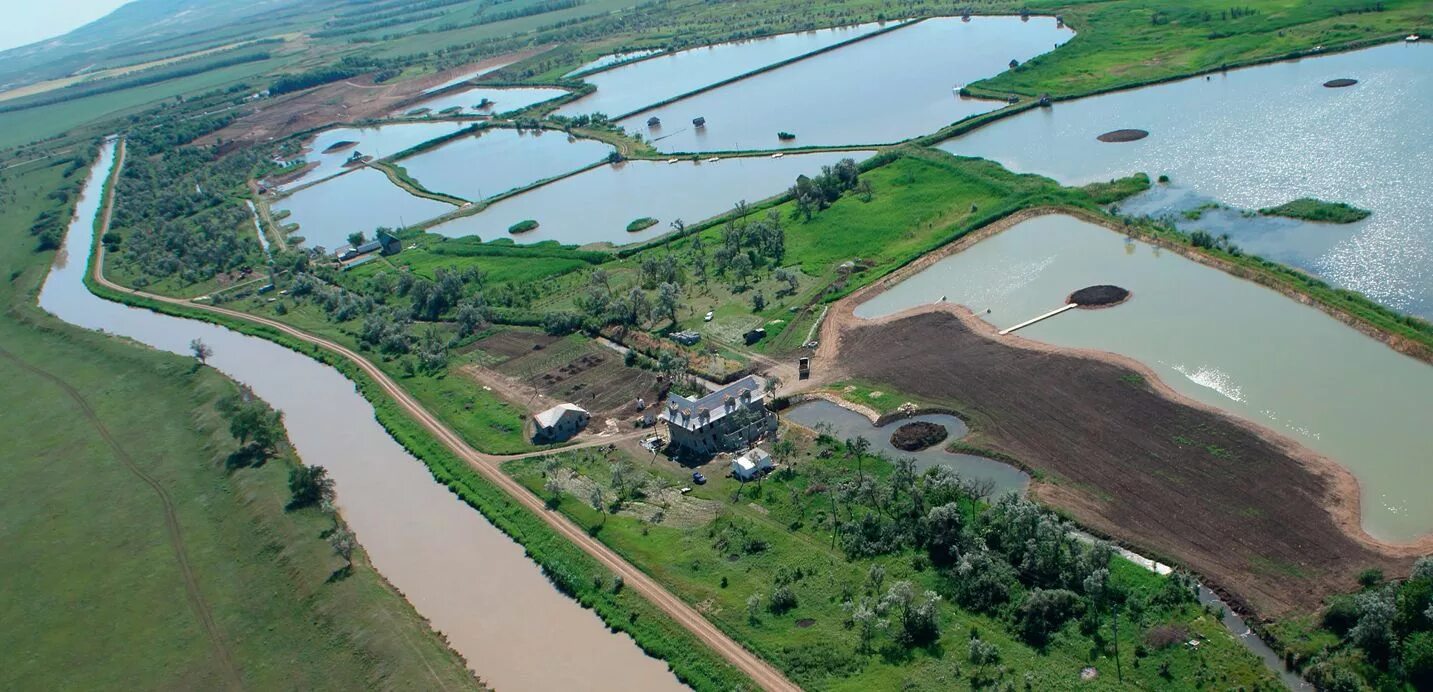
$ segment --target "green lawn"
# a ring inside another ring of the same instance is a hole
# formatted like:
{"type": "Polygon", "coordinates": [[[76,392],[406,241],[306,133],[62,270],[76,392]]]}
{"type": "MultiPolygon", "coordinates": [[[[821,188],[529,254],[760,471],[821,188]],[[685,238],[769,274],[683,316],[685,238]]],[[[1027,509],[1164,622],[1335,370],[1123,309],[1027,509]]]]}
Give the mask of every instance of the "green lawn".
{"type": "Polygon", "coordinates": [[[250,689],[473,688],[478,685],[461,661],[369,564],[360,550],[348,577],[330,580],[345,564],[325,539],[337,518],[314,508],[287,512],[287,473],[297,460],[287,453],[259,467],[226,471],[223,460],[238,447],[213,404],[237,389],[214,370],[194,369],[191,361],[64,325],[42,313],[31,302],[53,253],[32,253],[33,240],[25,230],[38,212],[59,206],[44,195],[62,179],[60,166],[0,173],[0,184],[15,194],[0,209],[0,266],[12,280],[0,286],[0,299],[7,308],[0,323],[0,373],[10,405],[2,415],[7,434],[0,460],[0,569],[7,577],[0,613],[7,625],[0,637],[0,686],[9,689],[210,689],[229,686],[230,673],[189,603],[158,493],[123,462],[127,457],[168,496],[201,597],[242,685],[250,689]]]}
{"type": "Polygon", "coordinates": [[[1064,2],[1048,0],[1027,5],[1034,12],[1061,15],[1078,34],[1070,41],[1051,53],[1033,59],[1016,69],[970,85],[976,93],[1071,96],[1139,84],[1248,62],[1280,57],[1317,46],[1333,48],[1351,43],[1399,38],[1411,32],[1426,33],[1433,24],[1433,6],[1419,0],[1391,0],[1379,3],[1287,0],[1252,0],[1233,4],[1216,0],[1196,0],[1174,4],[1159,0],[1116,0],[1108,2],[1064,2]]]}

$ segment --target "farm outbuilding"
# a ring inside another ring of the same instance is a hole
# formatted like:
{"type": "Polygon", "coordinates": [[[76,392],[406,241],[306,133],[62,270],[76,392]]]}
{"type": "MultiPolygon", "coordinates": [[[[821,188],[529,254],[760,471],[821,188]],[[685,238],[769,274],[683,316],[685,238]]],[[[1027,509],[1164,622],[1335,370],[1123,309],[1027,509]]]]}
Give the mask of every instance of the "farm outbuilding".
{"type": "Polygon", "coordinates": [[[754,448],[748,452],[732,460],[731,468],[733,476],[740,480],[747,481],[752,480],[773,468],[774,464],[769,453],[759,448],[754,448]]]}
{"type": "Polygon", "coordinates": [[[534,415],[534,423],[533,442],[538,443],[550,443],[566,441],[584,429],[590,420],[590,414],[584,409],[571,403],[563,403],[534,415]]]}

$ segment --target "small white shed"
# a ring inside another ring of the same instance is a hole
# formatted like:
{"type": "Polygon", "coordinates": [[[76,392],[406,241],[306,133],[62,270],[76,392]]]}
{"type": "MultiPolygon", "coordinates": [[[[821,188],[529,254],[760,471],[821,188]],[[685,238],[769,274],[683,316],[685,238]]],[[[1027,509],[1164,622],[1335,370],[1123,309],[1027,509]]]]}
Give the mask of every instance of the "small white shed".
{"type": "Polygon", "coordinates": [[[773,468],[774,464],[769,453],[759,448],[755,448],[732,461],[732,474],[737,478],[744,481],[751,480],[773,468]]]}

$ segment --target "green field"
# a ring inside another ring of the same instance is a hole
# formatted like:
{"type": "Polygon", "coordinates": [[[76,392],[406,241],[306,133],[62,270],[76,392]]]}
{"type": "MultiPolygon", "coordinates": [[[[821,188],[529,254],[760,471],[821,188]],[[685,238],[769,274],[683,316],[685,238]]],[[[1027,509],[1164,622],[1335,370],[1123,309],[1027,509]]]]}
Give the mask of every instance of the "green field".
{"type": "Polygon", "coordinates": [[[256,468],[225,469],[225,459],[239,447],[214,403],[237,392],[233,384],[208,368],[195,369],[191,360],[144,349],[59,323],[36,309],[32,299],[54,253],[34,253],[28,226],[39,211],[64,208],[44,195],[62,182],[63,164],[0,174],[8,202],[0,210],[0,266],[12,280],[0,287],[0,377],[7,383],[6,444],[0,454],[0,568],[7,576],[0,614],[8,625],[0,637],[0,687],[15,689],[220,688],[234,680],[251,689],[467,689],[477,684],[460,660],[357,551],[351,573],[325,537],[336,527],[336,516],[314,508],[288,511],[287,473],[297,460],[288,452],[256,468]],[[161,497],[170,505],[197,588],[198,604],[188,598],[161,497]],[[200,611],[213,618],[215,637],[201,625],[200,611]]]}
{"type": "MultiPolygon", "coordinates": [[[[549,459],[525,459],[503,467],[535,492],[555,499],[558,508],[689,602],[700,606],[712,621],[753,650],[760,651],[803,688],[815,690],[934,689],[970,688],[1069,689],[1077,686],[1081,669],[1094,666],[1100,673],[1094,688],[1140,687],[1154,689],[1279,689],[1263,666],[1226,631],[1214,615],[1189,602],[1165,579],[1118,558],[1109,565],[1111,584],[1127,598],[1119,630],[1120,669],[1115,668],[1115,635],[1108,618],[1068,623],[1043,646],[1030,646],[1012,631],[1009,612],[978,614],[955,604],[953,573],[932,567],[923,550],[906,548],[873,557],[851,558],[833,542],[826,520],[833,501],[841,514],[876,510],[868,500],[846,489],[830,501],[823,489],[838,483],[855,483],[859,474],[881,487],[896,473],[889,460],[867,456],[860,462],[842,453],[839,441],[815,442],[802,433],[787,432],[787,439],[799,440],[790,475],[776,474],[739,489],[736,481],[709,470],[710,482],[682,497],[674,489],[687,483],[686,470],[663,459],[653,464],[621,453],[574,452],[549,459]],[[848,601],[879,596],[885,589],[868,576],[876,566],[883,570],[885,587],[902,580],[939,593],[939,639],[924,646],[902,647],[880,634],[868,650],[862,652],[848,601]],[[777,585],[789,578],[796,605],[780,613],[763,604],[753,617],[747,600],[758,593],[768,605],[777,585]],[[996,646],[997,662],[976,662],[968,654],[972,637],[996,646]],[[1178,646],[1157,646],[1148,643],[1162,625],[1185,633],[1178,646]],[[598,486],[613,509],[599,513],[590,505],[588,488],[598,486]],[[618,502],[613,470],[621,467],[623,487],[639,487],[627,500],[618,502]],[[1199,651],[1183,645],[1190,637],[1204,640],[1199,651]],[[547,479],[557,479],[561,490],[554,496],[547,479]]],[[[881,512],[898,516],[903,509],[895,498],[881,512]]]]}

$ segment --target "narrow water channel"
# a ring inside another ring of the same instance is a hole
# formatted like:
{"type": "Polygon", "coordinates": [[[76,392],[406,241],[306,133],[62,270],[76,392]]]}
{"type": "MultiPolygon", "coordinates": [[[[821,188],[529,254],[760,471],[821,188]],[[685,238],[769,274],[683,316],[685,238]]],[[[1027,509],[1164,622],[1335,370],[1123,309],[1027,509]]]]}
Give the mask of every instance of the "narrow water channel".
{"type": "Polygon", "coordinates": [[[596,616],[556,591],[521,547],[432,479],[425,467],[396,443],[376,421],[372,407],[339,372],[279,345],[202,322],[171,317],[102,300],[89,292],[83,283],[103,181],[114,160],[114,145],[107,144],[90,173],[62,248],[40,294],[40,306],[69,323],[132,339],[165,351],[187,355],[189,340],[199,338],[215,350],[209,364],[252,389],[284,414],[289,436],[304,463],[326,467],[336,483],[339,509],[382,574],[440,631],[487,684],[501,690],[671,690],[683,688],[662,662],[646,656],[627,635],[611,633],[596,616]]]}

